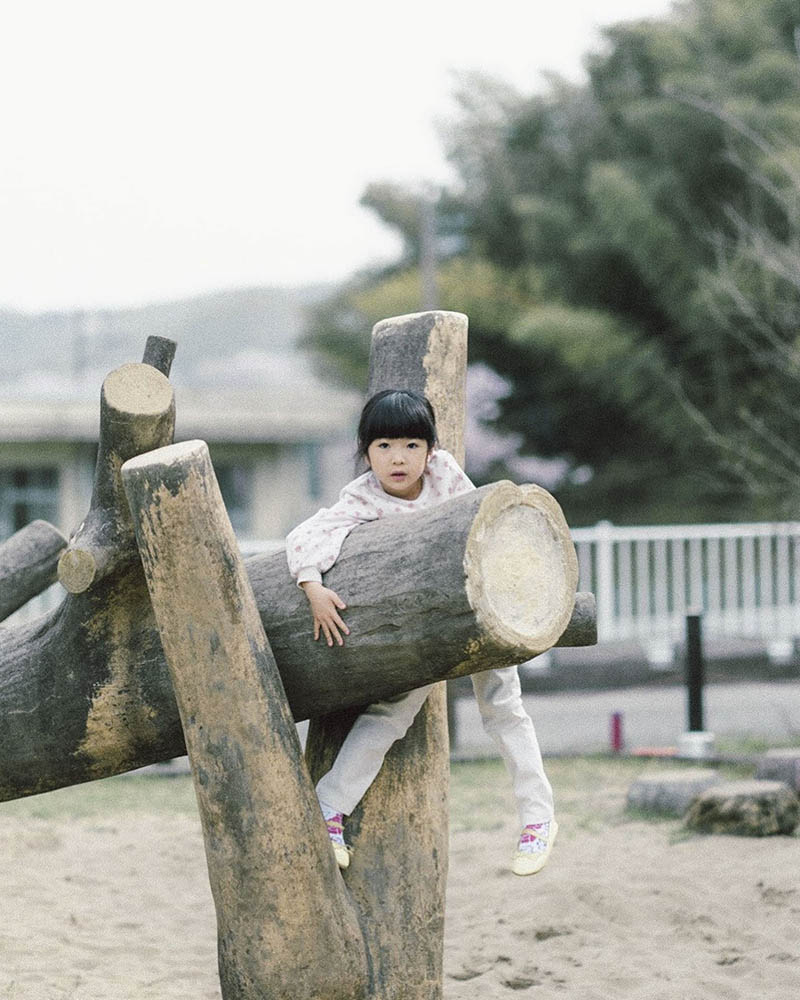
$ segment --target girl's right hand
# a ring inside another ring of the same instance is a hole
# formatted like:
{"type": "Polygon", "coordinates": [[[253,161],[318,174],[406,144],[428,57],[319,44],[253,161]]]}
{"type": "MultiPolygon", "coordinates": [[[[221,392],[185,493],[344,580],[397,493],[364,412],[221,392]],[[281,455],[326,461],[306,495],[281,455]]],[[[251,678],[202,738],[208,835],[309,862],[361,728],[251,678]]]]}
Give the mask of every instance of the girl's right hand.
{"type": "Polygon", "coordinates": [[[314,626],[314,640],[318,640],[321,630],[329,647],[333,645],[334,639],[338,645],[343,645],[344,641],[340,633],[340,629],[346,636],[351,633],[338,612],[345,609],[346,605],[334,591],[315,581],[307,581],[301,585],[310,603],[314,626]]]}

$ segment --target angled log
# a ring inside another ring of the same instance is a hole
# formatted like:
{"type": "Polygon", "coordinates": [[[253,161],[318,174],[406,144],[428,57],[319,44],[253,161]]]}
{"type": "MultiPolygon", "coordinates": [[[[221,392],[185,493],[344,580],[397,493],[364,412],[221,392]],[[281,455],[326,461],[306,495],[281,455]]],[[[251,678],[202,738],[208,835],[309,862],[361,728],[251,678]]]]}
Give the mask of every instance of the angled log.
{"type": "Polygon", "coordinates": [[[35,520],[16,532],[0,545],[0,621],[2,621],[32,598],[39,594],[56,581],[58,560],[68,541],[57,528],[43,520],[35,520]]]}
{"type": "Polygon", "coordinates": [[[339,876],[281,682],[204,442],[189,442],[164,448],[126,462],[122,471],[150,595],[178,705],[203,827],[210,882],[217,914],[220,978],[223,1000],[259,1000],[263,998],[351,1000],[367,995],[367,962],[356,910],[339,876]]]}
{"type": "Polygon", "coordinates": [[[102,386],[99,449],[89,513],[70,540],[58,563],[58,578],[67,591],[74,594],[82,593],[124,565],[137,559],[132,525],[119,474],[121,466],[127,459],[170,443],[174,435],[175,413],[174,393],[167,377],[174,349],[174,343],[161,338],[149,338],[144,357],[167,369],[166,374],[149,362],[123,365],[108,375],[102,386]]]}

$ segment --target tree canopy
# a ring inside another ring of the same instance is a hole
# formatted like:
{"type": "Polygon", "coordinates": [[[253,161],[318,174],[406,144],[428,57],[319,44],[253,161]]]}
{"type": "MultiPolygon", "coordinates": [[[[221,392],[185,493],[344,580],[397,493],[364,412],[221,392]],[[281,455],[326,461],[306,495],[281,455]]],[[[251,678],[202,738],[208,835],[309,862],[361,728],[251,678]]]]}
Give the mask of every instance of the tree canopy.
{"type": "MultiPolygon", "coordinates": [[[[553,486],[571,522],[781,517],[791,510],[800,460],[791,432],[800,401],[798,334],[800,314],[800,11],[795,0],[685,0],[662,19],[627,22],[605,29],[605,48],[587,58],[588,82],[579,86],[552,76],[544,93],[524,97],[497,81],[476,75],[463,76],[456,98],[459,111],[442,136],[460,182],[436,198],[440,237],[439,305],[470,315],[472,361],[483,361],[507,381],[508,394],[499,401],[497,428],[516,434],[523,454],[564,458],[564,476],[553,486]]],[[[404,254],[393,268],[358,276],[318,313],[311,342],[348,380],[363,380],[370,324],[418,301],[420,247],[419,195],[391,185],[374,184],[362,200],[403,236],[404,254]]]]}

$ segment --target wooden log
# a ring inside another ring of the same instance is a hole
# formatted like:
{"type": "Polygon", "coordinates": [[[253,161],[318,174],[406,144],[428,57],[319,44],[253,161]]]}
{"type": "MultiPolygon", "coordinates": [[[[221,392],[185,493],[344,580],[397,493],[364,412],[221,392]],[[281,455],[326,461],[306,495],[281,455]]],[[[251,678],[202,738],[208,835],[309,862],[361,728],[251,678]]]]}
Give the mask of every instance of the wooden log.
{"type": "MultiPolygon", "coordinates": [[[[542,645],[541,632],[534,645],[507,646],[505,629],[496,637],[477,621],[468,601],[463,563],[473,521],[494,490],[516,497],[535,521],[542,517],[533,505],[538,497],[510,484],[496,484],[392,524],[377,521],[352,531],[326,581],[346,596],[351,634],[345,645],[332,650],[312,640],[305,597],[290,576],[282,550],[247,560],[247,568],[295,720],[391,696],[447,676],[457,676],[530,658],[542,645]],[[385,589],[376,594],[372,583],[384,569],[384,579],[398,581],[388,604],[385,589]],[[439,539],[426,562],[422,538],[439,539]]],[[[0,800],[106,776],[183,754],[184,747],[174,698],[140,565],[133,563],[82,595],[68,595],[61,607],[36,622],[0,630],[0,800]]],[[[546,580],[530,578],[532,608],[546,580]]],[[[472,544],[484,544],[487,533],[476,534],[472,544]]],[[[471,564],[479,568],[482,559],[475,554],[471,564]]]]}
{"type": "Polygon", "coordinates": [[[0,622],[56,581],[58,557],[67,544],[67,540],[57,528],[43,520],[35,520],[18,531],[0,545],[0,622]]]}
{"type": "MultiPolygon", "coordinates": [[[[444,918],[444,892],[447,873],[449,750],[445,688],[441,683],[429,696],[404,739],[392,746],[376,779],[349,819],[347,833],[355,852],[346,877],[368,920],[367,947],[382,976],[375,997],[437,998],[441,996],[444,918]]],[[[412,389],[428,397],[437,416],[439,442],[463,465],[467,339],[467,317],[457,313],[429,312],[390,319],[376,325],[372,335],[368,397],[385,388],[412,389]]],[[[307,757],[312,775],[316,780],[330,768],[357,713],[346,712],[312,719],[307,740],[307,757]]],[[[386,562],[370,578],[359,582],[365,596],[393,585],[396,572],[413,572],[419,549],[404,552],[390,522],[373,526],[385,536],[386,562]]],[[[393,598],[380,602],[391,611],[397,645],[413,642],[415,656],[425,659],[428,651],[414,643],[413,628],[393,598]]],[[[436,562],[448,558],[447,540],[439,533],[441,507],[430,521],[434,531],[425,534],[425,554],[436,553],[436,562]]],[[[353,630],[352,610],[361,600],[337,588],[336,576],[346,568],[344,551],[330,573],[330,585],[348,605],[348,626],[353,630]]],[[[453,577],[446,570],[440,579],[445,590],[453,577]]]]}
{"type": "MultiPolygon", "coordinates": [[[[131,520],[120,482],[119,471],[123,462],[134,456],[171,443],[174,434],[175,412],[174,395],[167,376],[149,363],[123,365],[108,375],[103,384],[101,396],[101,430],[93,494],[88,515],[73,535],[58,564],[58,578],[67,591],[74,594],[81,593],[136,557],[131,520]]],[[[163,344],[157,343],[146,348],[146,354],[165,364],[163,344]]]]}
{"type": "Polygon", "coordinates": [[[357,913],[338,873],[280,679],[215,478],[205,443],[191,442],[170,446],[129,461],[121,468],[151,598],[179,708],[203,827],[210,882],[217,914],[220,978],[224,1000],[351,998],[366,996],[367,964],[357,913]]]}
{"type": "Polygon", "coordinates": [[[597,612],[595,595],[590,592],[578,591],[575,596],[575,602],[569,623],[564,631],[555,644],[556,647],[581,647],[597,645],[597,612]]]}

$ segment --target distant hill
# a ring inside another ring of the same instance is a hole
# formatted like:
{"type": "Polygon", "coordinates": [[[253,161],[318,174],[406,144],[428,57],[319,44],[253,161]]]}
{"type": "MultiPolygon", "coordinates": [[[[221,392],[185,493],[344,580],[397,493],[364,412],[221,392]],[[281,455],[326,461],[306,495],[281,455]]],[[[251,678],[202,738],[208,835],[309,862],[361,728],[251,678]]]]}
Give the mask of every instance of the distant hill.
{"type": "Polygon", "coordinates": [[[140,360],[147,336],[154,334],[176,340],[178,347],[171,380],[195,387],[227,384],[247,388],[256,380],[293,369],[296,376],[310,373],[309,360],[297,351],[296,344],[306,325],[308,309],[330,292],[330,286],[317,285],[293,288],[249,288],[214,293],[188,299],[119,310],[32,314],[0,309],[0,392],[4,395],[52,395],[80,392],[82,386],[94,394],[106,373],[123,363],[140,360]]]}

